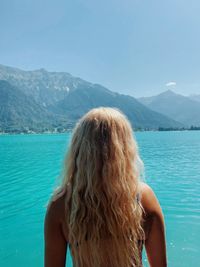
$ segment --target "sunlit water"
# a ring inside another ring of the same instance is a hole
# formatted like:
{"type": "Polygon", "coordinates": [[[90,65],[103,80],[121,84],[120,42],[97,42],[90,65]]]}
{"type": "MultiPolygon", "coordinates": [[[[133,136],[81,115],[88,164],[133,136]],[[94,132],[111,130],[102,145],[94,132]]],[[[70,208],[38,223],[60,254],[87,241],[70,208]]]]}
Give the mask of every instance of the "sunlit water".
{"type": "MultiPolygon", "coordinates": [[[[56,184],[56,178],[60,173],[63,157],[68,145],[70,138],[70,134],[62,134],[58,135],[22,135],[0,136],[0,266],[5,267],[43,267],[43,224],[45,212],[45,208],[51,193],[56,184]]],[[[185,132],[144,132],[136,133],[136,137],[139,145],[141,155],[146,167],[146,180],[153,188],[162,206],[165,217],[167,241],[167,248],[169,267],[195,267],[200,266],[200,131],[187,131],[185,132]]],[[[67,260],[67,266],[72,266],[69,254],[67,260]]]]}

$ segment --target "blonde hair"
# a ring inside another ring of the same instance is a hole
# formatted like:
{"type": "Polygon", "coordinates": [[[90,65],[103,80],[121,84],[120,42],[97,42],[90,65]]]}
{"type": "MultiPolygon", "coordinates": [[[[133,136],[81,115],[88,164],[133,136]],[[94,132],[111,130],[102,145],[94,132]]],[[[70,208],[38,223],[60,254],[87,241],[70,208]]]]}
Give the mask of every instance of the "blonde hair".
{"type": "Polygon", "coordinates": [[[140,246],[139,245],[140,241],[144,239],[144,232],[142,226],[142,206],[138,205],[137,196],[139,192],[139,183],[142,173],[143,165],[139,156],[137,144],[134,137],[131,125],[126,117],[120,110],[113,108],[100,107],[91,110],[80,119],[73,132],[70,146],[64,164],[63,180],[61,190],[65,191],[70,184],[71,190],[70,197],[68,193],[66,204],[67,224],[69,235],[69,242],[72,250],[73,260],[76,267],[129,267],[142,266],[140,246]]]}

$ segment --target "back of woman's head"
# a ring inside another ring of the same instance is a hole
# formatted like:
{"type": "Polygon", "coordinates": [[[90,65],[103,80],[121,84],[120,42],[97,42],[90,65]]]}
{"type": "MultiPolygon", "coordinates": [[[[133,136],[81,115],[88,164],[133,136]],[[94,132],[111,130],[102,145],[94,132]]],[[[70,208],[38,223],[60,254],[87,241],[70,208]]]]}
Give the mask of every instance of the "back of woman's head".
{"type": "Polygon", "coordinates": [[[138,242],[143,236],[143,231],[141,226],[142,214],[142,208],[138,204],[136,196],[139,190],[139,181],[141,173],[142,162],[139,157],[137,144],[134,138],[131,126],[127,118],[118,109],[101,107],[93,109],[83,116],[76,125],[66,159],[63,184],[63,188],[71,187],[71,194],[67,203],[67,219],[69,234],[69,241],[72,247],[73,255],[75,266],[84,267],[84,266],[93,267],[107,266],[120,267],[141,266],[138,242]]]}

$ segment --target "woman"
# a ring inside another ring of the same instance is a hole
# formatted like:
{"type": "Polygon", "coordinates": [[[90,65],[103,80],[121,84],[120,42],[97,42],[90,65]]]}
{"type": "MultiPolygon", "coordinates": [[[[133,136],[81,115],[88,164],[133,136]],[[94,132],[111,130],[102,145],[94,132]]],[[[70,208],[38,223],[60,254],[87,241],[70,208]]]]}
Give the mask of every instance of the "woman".
{"type": "Polygon", "coordinates": [[[59,190],[57,190],[50,202],[47,211],[45,221],[45,267],[65,267],[66,253],[69,244],[74,266],[79,267],[142,267],[142,249],[144,244],[150,267],[167,267],[166,255],[165,232],[164,220],[161,208],[153,191],[148,185],[139,181],[142,174],[142,162],[139,156],[137,146],[130,123],[125,116],[116,108],[94,108],[81,118],[74,130],[69,150],[64,165],[63,182],[59,190]]]}

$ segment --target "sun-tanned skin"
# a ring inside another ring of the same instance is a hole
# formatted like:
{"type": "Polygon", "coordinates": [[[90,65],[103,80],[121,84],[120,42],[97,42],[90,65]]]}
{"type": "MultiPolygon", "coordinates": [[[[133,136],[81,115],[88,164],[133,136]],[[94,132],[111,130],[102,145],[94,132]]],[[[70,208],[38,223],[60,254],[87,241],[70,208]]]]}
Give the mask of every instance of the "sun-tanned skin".
{"type": "MultiPolygon", "coordinates": [[[[141,183],[141,203],[144,209],[144,223],[143,227],[145,232],[146,238],[145,243],[145,247],[150,267],[166,267],[167,265],[166,247],[165,236],[165,230],[164,219],[162,211],[158,201],[152,189],[145,183],[141,183]]],[[[50,203],[46,214],[45,221],[45,267],[64,267],[66,259],[66,252],[68,244],[68,231],[66,228],[65,219],[64,204],[65,196],[62,196],[55,201],[50,203]]]]}

